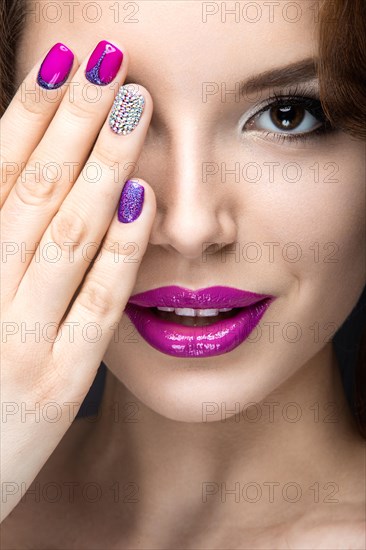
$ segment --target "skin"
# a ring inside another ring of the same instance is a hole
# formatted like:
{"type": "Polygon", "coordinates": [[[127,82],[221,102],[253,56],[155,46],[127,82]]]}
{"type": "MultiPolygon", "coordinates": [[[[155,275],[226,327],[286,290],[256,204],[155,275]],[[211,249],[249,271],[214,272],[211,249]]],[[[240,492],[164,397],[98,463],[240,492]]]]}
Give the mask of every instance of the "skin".
{"type": "MultiPolygon", "coordinates": [[[[34,548],[171,548],[341,548],[364,548],[364,443],[356,429],[346,401],[330,338],[354,307],[365,285],[364,144],[340,132],[295,143],[274,141],[261,130],[239,133],[240,123],[270,95],[264,89],[259,102],[224,100],[217,94],[202,102],[202,83],[226,83],[228,89],[256,74],[317,55],[316,23],[307,2],[300,2],[303,16],[295,23],[286,22],[279,11],[270,23],[262,1],[263,17],[256,24],[228,19],[223,24],[219,13],[202,22],[202,4],[193,2],[140,2],[137,23],[114,22],[104,1],[101,19],[93,25],[81,17],[81,9],[75,10],[75,22],[69,23],[65,9],[61,20],[52,25],[41,17],[40,22],[28,21],[19,52],[17,74],[18,85],[56,39],[68,45],[82,63],[99,40],[108,39],[128,53],[127,82],[137,82],[153,99],[153,114],[140,157],[134,149],[125,154],[123,136],[111,150],[113,159],[138,160],[138,174],[151,188],[151,205],[156,197],[156,214],[152,206],[145,223],[152,226],[141,268],[129,280],[129,295],[172,283],[193,289],[222,284],[277,297],[261,321],[262,335],[256,342],[246,341],[229,353],[208,359],[176,359],[151,348],[134,330],[132,343],[125,340],[129,322],[124,314],[120,320],[121,338],[107,342],[103,359],[109,369],[98,419],[78,419],[71,425],[54,453],[35,478],[34,483],[94,482],[103,487],[100,501],[91,504],[77,491],[73,505],[64,489],[61,500],[51,506],[45,498],[20,503],[2,524],[3,548],[25,548],[30,541],[34,548]],[[255,161],[264,169],[260,182],[221,180],[221,173],[202,181],[202,163],[244,164],[255,161]],[[263,256],[257,263],[220,255],[238,242],[240,251],[247,242],[258,242],[263,256]],[[221,487],[242,489],[247,482],[259,483],[263,495],[254,503],[228,494],[224,503],[221,487]],[[294,161],[302,168],[299,182],[283,177],[282,166],[294,161]],[[288,243],[296,243],[302,250],[301,260],[292,263],[282,252],[288,243]],[[285,483],[297,483],[302,495],[297,503],[283,497],[285,483]],[[282,328],[297,322],[302,335],[295,343],[283,336],[282,328]],[[262,416],[256,423],[247,418],[250,403],[257,403],[262,416]],[[137,489],[136,502],[124,502],[130,482],[137,489]],[[271,183],[265,167],[274,162],[281,163],[271,183]],[[205,262],[202,255],[209,243],[221,243],[205,262]],[[111,486],[118,479],[121,494],[115,503],[111,486]],[[337,163],[333,183],[326,180],[332,169],[326,163],[337,163]],[[267,242],[279,243],[270,262],[267,242]],[[278,483],[270,503],[268,482],[278,483]],[[319,182],[314,181],[314,162],[320,166],[319,182]],[[296,411],[285,408],[295,402],[299,421],[292,422],[296,411]],[[319,338],[308,328],[319,322],[319,338]],[[319,243],[319,262],[314,255],[313,243],[319,243]],[[277,323],[271,339],[268,323],[277,323]],[[30,49],[29,45],[37,32],[37,43],[30,49]],[[319,497],[315,498],[314,484],[319,484],[319,497]],[[271,416],[267,403],[276,402],[271,416]],[[207,409],[205,403],[214,403],[214,409],[207,409]]],[[[84,386],[74,396],[63,392],[62,397],[80,402],[94,377],[83,368],[84,386]]],[[[105,317],[115,296],[97,293],[103,304],[96,319],[105,317]]],[[[42,402],[51,401],[54,394],[46,384],[42,402]]],[[[128,237],[144,248],[132,229],[128,237]]],[[[61,341],[58,349],[66,355],[67,347],[61,341]]],[[[115,293],[124,279],[115,279],[115,293]]],[[[81,359],[86,348],[79,343],[81,359]]],[[[49,288],[49,299],[58,300],[49,288]]]]}

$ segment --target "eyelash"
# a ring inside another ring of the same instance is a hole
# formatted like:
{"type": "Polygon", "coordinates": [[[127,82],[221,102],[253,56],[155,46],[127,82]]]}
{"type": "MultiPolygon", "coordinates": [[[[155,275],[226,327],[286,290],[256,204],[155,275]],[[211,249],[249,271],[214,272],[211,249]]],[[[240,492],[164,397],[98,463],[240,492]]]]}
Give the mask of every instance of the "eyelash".
{"type": "Polygon", "coordinates": [[[266,105],[253,115],[250,118],[244,125],[243,130],[247,124],[255,119],[265,112],[277,107],[301,106],[322,124],[319,128],[309,132],[296,134],[292,134],[284,132],[275,132],[260,130],[265,135],[265,139],[270,139],[280,143],[289,142],[293,143],[298,142],[304,142],[314,138],[324,136],[336,130],[331,124],[329,120],[326,116],[322,108],[320,100],[314,96],[306,95],[300,95],[296,90],[292,92],[285,93],[281,92],[275,92],[271,97],[266,100],[266,105]]]}

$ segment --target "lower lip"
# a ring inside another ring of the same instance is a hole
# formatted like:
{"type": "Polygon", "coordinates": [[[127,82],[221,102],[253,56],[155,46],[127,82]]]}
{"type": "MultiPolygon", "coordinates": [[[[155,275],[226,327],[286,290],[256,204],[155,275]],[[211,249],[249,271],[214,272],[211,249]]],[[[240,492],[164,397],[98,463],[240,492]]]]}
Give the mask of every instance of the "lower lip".
{"type": "Polygon", "coordinates": [[[210,357],[228,353],[244,342],[257,325],[273,300],[269,298],[242,309],[233,317],[217,321],[211,325],[201,326],[186,326],[173,323],[158,317],[148,308],[128,303],[126,307],[125,312],[141,336],[154,348],[167,355],[185,358],[210,357]]]}

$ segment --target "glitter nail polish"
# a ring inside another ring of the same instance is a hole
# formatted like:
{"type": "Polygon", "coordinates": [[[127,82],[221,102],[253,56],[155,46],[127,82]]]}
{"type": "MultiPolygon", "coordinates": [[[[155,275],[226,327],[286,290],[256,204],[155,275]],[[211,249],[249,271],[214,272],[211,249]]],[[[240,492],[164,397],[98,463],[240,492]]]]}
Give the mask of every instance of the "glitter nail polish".
{"type": "Polygon", "coordinates": [[[130,133],[135,129],[139,122],[142,115],[145,103],[143,96],[133,89],[133,86],[126,85],[121,87],[115,99],[109,119],[109,124],[112,130],[116,133],[125,135],[130,133]]]}
{"type": "Polygon", "coordinates": [[[61,43],[57,43],[49,51],[43,61],[37,76],[37,82],[41,87],[49,90],[61,87],[67,79],[70,73],[73,64],[74,56],[71,50],[61,43]]]}
{"type": "Polygon", "coordinates": [[[138,218],[141,213],[143,205],[144,197],[144,187],[135,180],[127,180],[122,190],[118,210],[118,218],[120,222],[125,223],[129,223],[134,221],[138,218]]]}
{"type": "Polygon", "coordinates": [[[88,62],[85,73],[86,78],[93,84],[102,85],[107,85],[114,79],[121,65],[123,58],[123,53],[115,46],[105,40],[98,43],[91,55],[88,62]]]}

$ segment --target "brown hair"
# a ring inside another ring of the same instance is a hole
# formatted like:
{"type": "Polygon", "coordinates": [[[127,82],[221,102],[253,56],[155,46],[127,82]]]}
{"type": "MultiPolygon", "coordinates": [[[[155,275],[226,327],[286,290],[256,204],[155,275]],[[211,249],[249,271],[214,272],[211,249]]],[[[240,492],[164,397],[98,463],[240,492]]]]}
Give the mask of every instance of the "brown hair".
{"type": "Polygon", "coordinates": [[[366,140],[366,4],[365,0],[325,0],[320,8],[319,43],[319,49],[320,59],[319,66],[320,94],[323,99],[323,108],[327,116],[336,127],[340,128],[356,138],[366,140]]]}
{"type": "MultiPolygon", "coordinates": [[[[318,72],[322,105],[325,113],[334,126],[341,129],[357,139],[366,140],[366,0],[323,0],[319,12],[320,17],[319,26],[319,61],[318,72]]],[[[366,440],[366,326],[365,322],[366,294],[365,290],[357,308],[360,312],[363,325],[354,374],[353,386],[351,394],[353,411],[357,426],[362,435],[366,440]]]]}
{"type": "Polygon", "coordinates": [[[25,0],[2,0],[0,3],[0,115],[1,117],[15,93],[15,86],[14,79],[10,77],[14,75],[14,68],[16,64],[17,46],[24,26],[26,11],[25,0]]]}
{"type": "MultiPolygon", "coordinates": [[[[321,0],[319,7],[319,54],[318,73],[320,84],[320,95],[323,108],[332,124],[357,139],[366,140],[366,102],[365,94],[366,72],[366,0],[321,0]]],[[[26,0],[1,0],[0,8],[0,115],[4,112],[15,92],[15,82],[9,75],[13,75],[17,53],[17,48],[26,17],[26,0]]],[[[360,432],[366,440],[366,328],[364,319],[365,299],[357,307],[363,324],[354,373],[354,380],[351,398],[354,416],[360,432]]]]}

